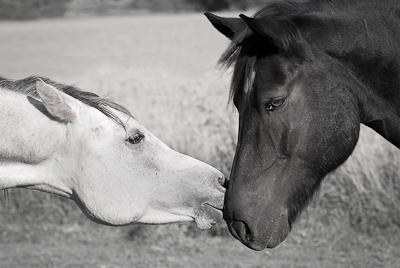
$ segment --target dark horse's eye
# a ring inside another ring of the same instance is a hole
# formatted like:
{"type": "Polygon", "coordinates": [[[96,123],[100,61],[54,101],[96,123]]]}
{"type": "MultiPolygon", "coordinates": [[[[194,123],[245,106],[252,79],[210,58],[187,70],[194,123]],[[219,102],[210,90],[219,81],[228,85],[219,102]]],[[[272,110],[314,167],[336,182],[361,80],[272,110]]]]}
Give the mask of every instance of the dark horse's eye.
{"type": "Polygon", "coordinates": [[[285,103],[286,99],[275,99],[277,100],[273,100],[268,103],[267,102],[266,109],[268,111],[273,111],[275,109],[280,107],[285,103]]]}
{"type": "Polygon", "coordinates": [[[140,143],[140,142],[144,137],[144,135],[140,133],[136,133],[134,134],[128,138],[128,142],[132,144],[136,144],[140,143]]]}

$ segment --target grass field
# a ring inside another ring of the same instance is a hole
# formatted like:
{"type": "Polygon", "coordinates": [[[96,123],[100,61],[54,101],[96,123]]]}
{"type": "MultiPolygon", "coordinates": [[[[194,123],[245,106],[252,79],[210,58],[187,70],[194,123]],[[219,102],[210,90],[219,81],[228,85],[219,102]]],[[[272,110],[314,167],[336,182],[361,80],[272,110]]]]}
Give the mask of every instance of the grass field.
{"type": "MultiPolygon", "coordinates": [[[[363,126],[359,144],[348,162],[326,178],[319,192],[286,241],[276,249],[259,252],[251,251],[229,236],[223,222],[210,231],[197,231],[191,224],[177,224],[165,226],[135,225],[115,228],[98,225],[87,220],[72,202],[53,196],[26,190],[10,190],[8,198],[0,198],[0,267],[91,267],[106,268],[129,267],[400,267],[400,151],[363,126]]],[[[218,168],[228,176],[236,142],[237,114],[228,103],[229,73],[216,69],[216,63],[228,41],[215,31],[201,13],[180,15],[153,15],[130,17],[114,17],[46,20],[19,22],[0,22],[0,76],[18,79],[35,74],[49,77],[57,81],[75,85],[85,90],[106,95],[129,108],[133,115],[157,136],[174,149],[205,161],[218,168]]]]}

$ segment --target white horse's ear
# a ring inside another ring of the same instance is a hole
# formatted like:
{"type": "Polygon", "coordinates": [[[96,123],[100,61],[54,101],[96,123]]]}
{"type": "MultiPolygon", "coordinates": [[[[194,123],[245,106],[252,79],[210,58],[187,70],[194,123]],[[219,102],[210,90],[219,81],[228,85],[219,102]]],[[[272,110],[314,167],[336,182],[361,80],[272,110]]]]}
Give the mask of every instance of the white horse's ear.
{"type": "Polygon", "coordinates": [[[37,92],[48,112],[53,116],[65,122],[69,123],[74,121],[76,117],[76,114],[68,103],[69,101],[65,93],[61,92],[52,86],[48,84],[46,84],[43,80],[38,78],[36,82],[36,88],[37,92]]]}

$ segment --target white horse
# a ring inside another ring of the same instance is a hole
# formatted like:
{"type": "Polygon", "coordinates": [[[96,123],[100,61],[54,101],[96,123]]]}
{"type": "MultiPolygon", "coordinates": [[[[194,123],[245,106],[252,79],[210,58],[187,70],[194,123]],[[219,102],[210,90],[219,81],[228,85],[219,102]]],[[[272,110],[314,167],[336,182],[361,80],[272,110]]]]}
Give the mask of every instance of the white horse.
{"type": "Polygon", "coordinates": [[[99,223],[110,225],[123,225],[134,223],[160,224],[165,223],[195,221],[198,228],[203,229],[208,228],[222,219],[223,198],[225,192],[224,183],[225,177],[217,170],[205,163],[174,151],[163,143],[132,117],[127,109],[109,100],[100,97],[92,93],[81,91],[73,87],[62,85],[45,78],[30,77],[25,79],[14,81],[0,78],[0,189],[20,187],[38,190],[59,195],[73,200],[89,218],[99,223]]]}

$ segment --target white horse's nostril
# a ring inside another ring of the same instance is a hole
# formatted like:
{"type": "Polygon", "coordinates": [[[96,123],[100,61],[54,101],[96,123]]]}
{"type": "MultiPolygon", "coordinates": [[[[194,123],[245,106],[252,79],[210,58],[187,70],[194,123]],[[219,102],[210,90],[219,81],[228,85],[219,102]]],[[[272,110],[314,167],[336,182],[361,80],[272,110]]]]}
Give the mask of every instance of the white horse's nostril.
{"type": "Polygon", "coordinates": [[[218,181],[222,187],[223,186],[226,190],[228,187],[229,180],[224,176],[222,176],[218,178],[218,181]]]}

